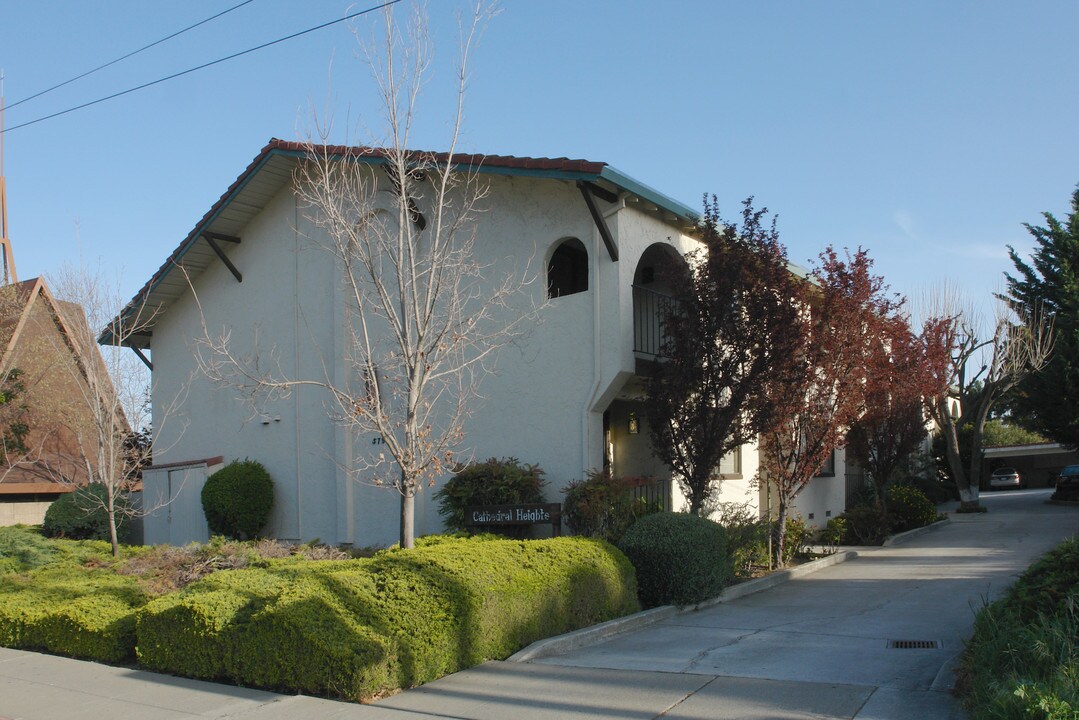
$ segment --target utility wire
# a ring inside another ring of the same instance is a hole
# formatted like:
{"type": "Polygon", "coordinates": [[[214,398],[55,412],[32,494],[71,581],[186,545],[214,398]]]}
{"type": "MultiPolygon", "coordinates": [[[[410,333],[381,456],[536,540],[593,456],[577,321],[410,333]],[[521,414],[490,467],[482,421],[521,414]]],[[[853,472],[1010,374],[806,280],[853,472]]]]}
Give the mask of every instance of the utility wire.
{"type": "Polygon", "coordinates": [[[9,105],[8,109],[12,108],[46,94],[115,64],[200,26],[250,3],[255,0],[245,0],[238,4],[201,21],[173,33],[147,45],[69,79],[9,105]]]}
{"type": "Polygon", "coordinates": [[[401,0],[388,0],[381,4],[364,10],[355,12],[342,17],[292,34],[176,73],[91,101],[60,111],[12,126],[3,130],[4,134],[18,129],[64,115],[174,79],[280,43],[290,40],[333,25],[397,4],[401,0]]]}

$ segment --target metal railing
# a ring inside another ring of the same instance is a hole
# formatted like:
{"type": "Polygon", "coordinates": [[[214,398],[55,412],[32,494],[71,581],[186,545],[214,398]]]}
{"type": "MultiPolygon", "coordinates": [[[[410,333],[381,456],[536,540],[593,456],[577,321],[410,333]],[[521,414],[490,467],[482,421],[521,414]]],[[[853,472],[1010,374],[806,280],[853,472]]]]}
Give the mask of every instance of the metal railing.
{"type": "Polygon", "coordinates": [[[640,353],[654,356],[658,355],[665,338],[663,332],[663,319],[673,301],[670,295],[637,285],[632,285],[634,336],[634,351],[640,353]]]}
{"type": "Polygon", "coordinates": [[[644,482],[631,489],[634,501],[639,500],[663,511],[669,511],[671,507],[671,479],[658,479],[644,482]]]}

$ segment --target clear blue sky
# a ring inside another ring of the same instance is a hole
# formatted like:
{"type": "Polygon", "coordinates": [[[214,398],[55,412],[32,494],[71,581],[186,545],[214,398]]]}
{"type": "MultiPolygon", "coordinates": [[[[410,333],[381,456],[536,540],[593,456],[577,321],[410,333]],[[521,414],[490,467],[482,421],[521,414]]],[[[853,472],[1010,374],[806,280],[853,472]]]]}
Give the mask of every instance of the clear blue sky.
{"type": "MultiPolygon", "coordinates": [[[[695,208],[713,191],[731,218],[748,194],[780,214],[780,232],[793,261],[805,264],[826,245],[866,247],[893,288],[908,294],[948,278],[974,298],[986,298],[1009,268],[1004,245],[1031,248],[1023,222],[1037,223],[1046,209],[1063,216],[1079,177],[1079,3],[1069,0],[992,1],[640,2],[631,0],[504,0],[501,14],[488,26],[474,63],[461,150],[483,153],[584,158],[604,162],[695,208]]],[[[78,254],[121,271],[127,296],[139,288],[272,136],[299,140],[311,126],[311,108],[335,107],[338,141],[368,141],[345,126],[380,128],[379,108],[349,27],[340,25],[95,107],[6,133],[10,228],[20,278],[48,273],[78,254]]],[[[8,104],[236,4],[241,0],[131,1],[0,0],[0,59],[8,104]]],[[[8,127],[295,32],[367,6],[335,0],[256,0],[249,5],[134,58],[7,112],[8,127]]],[[[414,146],[441,150],[447,142],[449,73],[456,53],[456,0],[431,0],[430,11],[437,55],[414,146]]],[[[376,14],[352,26],[362,36],[375,31],[376,14]]]]}

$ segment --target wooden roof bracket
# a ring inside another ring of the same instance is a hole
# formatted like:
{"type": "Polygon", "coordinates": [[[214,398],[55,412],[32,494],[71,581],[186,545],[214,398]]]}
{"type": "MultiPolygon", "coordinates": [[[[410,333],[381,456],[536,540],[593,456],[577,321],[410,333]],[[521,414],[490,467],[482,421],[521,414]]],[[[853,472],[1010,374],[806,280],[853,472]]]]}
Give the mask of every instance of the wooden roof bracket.
{"type": "Polygon", "coordinates": [[[139,348],[131,344],[130,347],[138,357],[151,372],[153,371],[153,365],[152,363],[139,348]]]}
{"type": "Polygon", "coordinates": [[[238,237],[226,235],[209,231],[204,231],[200,234],[207,242],[211,248],[231,272],[238,282],[242,282],[242,275],[236,267],[225,254],[217,242],[221,241],[239,244],[242,240],[238,237]]]}
{"type": "Polygon", "coordinates": [[[596,206],[595,197],[599,197],[609,202],[614,202],[618,199],[616,195],[592,183],[584,181],[577,181],[577,185],[608,251],[612,261],[617,262],[619,258],[617,246],[604,217],[596,206]]]}

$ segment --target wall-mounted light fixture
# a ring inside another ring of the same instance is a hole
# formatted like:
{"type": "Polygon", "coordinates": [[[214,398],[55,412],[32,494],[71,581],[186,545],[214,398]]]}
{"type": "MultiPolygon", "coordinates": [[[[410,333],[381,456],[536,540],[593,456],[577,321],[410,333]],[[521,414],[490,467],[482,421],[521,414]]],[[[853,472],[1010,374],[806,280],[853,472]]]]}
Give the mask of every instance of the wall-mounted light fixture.
{"type": "Polygon", "coordinates": [[[632,412],[629,414],[628,429],[629,434],[639,434],[639,423],[635,413],[632,412]]]}

